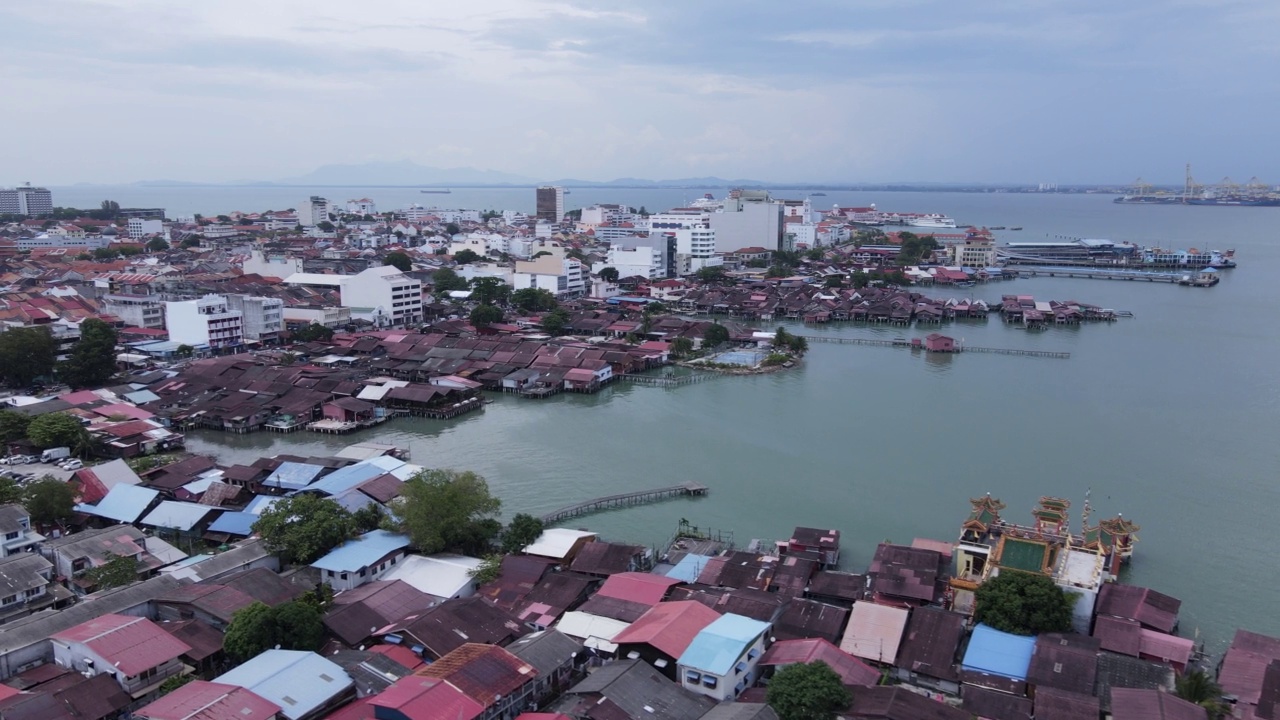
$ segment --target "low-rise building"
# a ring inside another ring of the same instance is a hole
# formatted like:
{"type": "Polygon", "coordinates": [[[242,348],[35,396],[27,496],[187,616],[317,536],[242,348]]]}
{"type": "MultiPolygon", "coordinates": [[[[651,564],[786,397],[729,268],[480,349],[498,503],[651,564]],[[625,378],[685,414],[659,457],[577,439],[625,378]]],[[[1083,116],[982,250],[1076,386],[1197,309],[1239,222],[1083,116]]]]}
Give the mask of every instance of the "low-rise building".
{"type": "Polygon", "coordinates": [[[244,345],[244,326],[243,313],[232,309],[226,296],[210,294],[196,300],[165,302],[166,325],[169,331],[170,341],[195,347],[206,347],[216,350],[230,349],[244,345]]]}
{"type": "Polygon", "coordinates": [[[250,342],[269,343],[277,341],[284,329],[283,299],[237,294],[228,294],[227,299],[230,310],[241,313],[243,320],[243,336],[245,341],[250,342]]]}
{"type": "Polygon", "coordinates": [[[145,695],[170,677],[184,673],[184,667],[179,658],[191,648],[146,618],[117,614],[107,614],[50,636],[55,662],[74,671],[91,675],[109,672],[126,692],[137,698],[145,695]]]}
{"type": "Polygon", "coordinates": [[[180,687],[134,712],[132,717],[138,720],[256,720],[278,720],[280,706],[242,687],[200,680],[196,680],[180,687]]]}
{"type": "Polygon", "coordinates": [[[328,712],[342,705],[355,695],[355,681],[337,664],[313,652],[273,649],[266,651],[217,678],[212,682],[244,688],[279,707],[281,715],[288,720],[309,720],[322,717],[328,712]]]}
{"type": "Polygon", "coordinates": [[[111,294],[103,296],[101,304],[102,312],[119,318],[130,327],[160,329],[166,327],[164,304],[159,295],[138,295],[111,294]]]}
{"type": "Polygon", "coordinates": [[[679,680],[686,689],[706,695],[718,701],[734,699],[747,688],[755,684],[759,661],[766,649],[766,636],[771,624],[729,613],[718,618],[700,631],[678,659],[679,680]]]}
{"type": "Polygon", "coordinates": [[[338,591],[348,590],[379,579],[402,559],[410,542],[407,536],[378,529],[367,533],[347,542],[310,564],[321,572],[321,580],[338,591]]]}
{"type": "Polygon", "coordinates": [[[45,540],[44,536],[32,530],[30,515],[23,505],[15,504],[0,505],[0,535],[3,539],[0,545],[0,558],[5,558],[17,554],[29,552],[38,544],[45,540]]]}
{"type": "Polygon", "coordinates": [[[56,588],[60,593],[50,592],[53,575],[53,564],[38,554],[28,552],[9,556],[0,560],[0,625],[43,609],[56,602],[59,594],[69,597],[64,588],[56,588]]]}

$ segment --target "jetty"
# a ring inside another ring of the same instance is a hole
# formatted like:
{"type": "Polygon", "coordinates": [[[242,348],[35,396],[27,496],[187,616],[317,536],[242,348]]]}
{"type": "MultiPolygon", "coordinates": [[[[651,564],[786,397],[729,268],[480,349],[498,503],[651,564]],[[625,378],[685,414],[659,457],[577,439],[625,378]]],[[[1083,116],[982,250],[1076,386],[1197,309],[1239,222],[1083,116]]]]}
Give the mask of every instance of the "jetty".
{"type": "Polygon", "coordinates": [[[1046,267],[1018,266],[1014,268],[1019,277],[1035,277],[1040,276],[1074,278],[1134,281],[1177,284],[1182,280],[1187,272],[1170,272],[1127,270],[1117,270],[1086,267],[1046,267]]]}
{"type": "Polygon", "coordinates": [[[549,526],[570,518],[601,511],[652,503],[680,497],[699,497],[707,495],[709,490],[706,486],[692,482],[668,487],[600,497],[558,509],[541,517],[543,524],[549,526]]]}
{"type": "MultiPolygon", "coordinates": [[[[857,338],[823,335],[799,335],[809,342],[848,344],[884,347],[893,347],[921,349],[921,342],[903,338],[885,339],[857,338]]],[[[943,351],[949,353],[971,352],[1059,359],[1070,359],[1070,352],[985,347],[965,345],[956,342],[951,349],[943,351]]]]}
{"type": "Polygon", "coordinates": [[[669,388],[679,387],[702,382],[722,376],[718,373],[707,372],[695,374],[676,376],[660,376],[633,374],[623,374],[617,377],[625,381],[640,385],[669,388]]]}

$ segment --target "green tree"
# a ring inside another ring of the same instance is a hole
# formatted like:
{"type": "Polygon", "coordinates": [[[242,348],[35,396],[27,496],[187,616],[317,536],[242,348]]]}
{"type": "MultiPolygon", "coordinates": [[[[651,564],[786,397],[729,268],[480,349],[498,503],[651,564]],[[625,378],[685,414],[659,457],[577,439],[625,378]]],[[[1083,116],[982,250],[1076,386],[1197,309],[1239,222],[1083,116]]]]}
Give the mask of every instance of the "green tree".
{"type": "Polygon", "coordinates": [[[52,524],[71,517],[74,511],[75,499],[73,491],[68,484],[50,476],[45,476],[26,486],[23,503],[33,522],[39,524],[52,524]]]}
{"type": "Polygon", "coordinates": [[[525,312],[543,312],[555,309],[558,305],[555,295],[548,290],[540,288],[526,288],[512,292],[511,303],[525,312]]]}
{"type": "Polygon", "coordinates": [[[501,501],[490,493],[486,480],[473,472],[447,469],[422,470],[405,482],[401,489],[401,500],[396,511],[401,520],[400,530],[408,534],[420,552],[428,554],[449,550],[468,552],[483,551],[501,531],[502,525],[493,517],[500,511],[501,501]]]}
{"type": "Polygon", "coordinates": [[[456,264],[463,265],[481,261],[483,257],[471,249],[464,248],[453,255],[453,260],[456,264]]]}
{"type": "Polygon", "coordinates": [[[824,251],[820,248],[816,248],[809,249],[805,254],[805,259],[812,261],[820,261],[824,259],[824,251]]]}
{"type": "Polygon", "coordinates": [[[351,514],[335,501],[308,493],[281,499],[262,513],[252,527],[254,532],[262,537],[270,551],[279,555],[286,563],[309,564],[357,534],[357,524],[351,514]]]}
{"type": "Polygon", "coordinates": [[[369,532],[380,528],[385,517],[382,506],[375,502],[372,502],[352,512],[352,516],[356,526],[357,531],[361,533],[369,532]]]}
{"type": "Polygon", "coordinates": [[[830,275],[825,278],[823,286],[830,289],[843,287],[845,276],[836,274],[838,275],[830,275]]]}
{"type": "Polygon", "coordinates": [[[124,257],[131,257],[139,255],[145,251],[144,248],[130,245],[124,245],[119,250],[120,255],[124,257]]]}
{"type": "Polygon", "coordinates": [[[36,328],[14,328],[0,333],[0,374],[7,383],[14,386],[26,386],[39,377],[51,375],[56,362],[57,343],[46,328],[36,328]]]}
{"type": "Polygon", "coordinates": [[[553,336],[561,336],[571,321],[571,317],[567,311],[562,308],[558,308],[543,315],[540,324],[542,330],[546,333],[553,336]]]}
{"type": "Polygon", "coordinates": [[[694,349],[694,344],[691,339],[684,337],[677,337],[670,343],[670,351],[672,355],[679,357],[685,357],[692,353],[694,349]]]}
{"type": "Polygon", "coordinates": [[[0,410],[0,442],[9,442],[26,438],[28,428],[32,418],[22,413],[12,410],[0,410]]]}
{"type": "Polygon", "coordinates": [[[788,345],[792,336],[784,327],[780,326],[775,330],[775,334],[773,344],[780,347],[788,345]]]}
{"type": "Polygon", "coordinates": [[[106,589],[128,585],[138,580],[139,564],[135,558],[128,556],[108,553],[109,559],[103,564],[89,569],[86,573],[86,577],[100,589],[106,589]]]}
{"type": "Polygon", "coordinates": [[[1051,632],[1065,632],[1071,629],[1072,608],[1077,596],[1066,592],[1047,576],[1016,571],[1007,571],[984,582],[977,590],[975,620],[1001,631],[1021,635],[1032,635],[1051,632]]]}
{"type": "Polygon", "coordinates": [[[502,552],[507,554],[519,552],[525,547],[536,541],[541,535],[544,529],[544,525],[541,519],[525,513],[520,513],[513,516],[502,534],[501,541],[502,552]]]}
{"type": "Polygon", "coordinates": [[[170,244],[164,239],[159,236],[148,241],[146,245],[146,249],[151,252],[159,252],[170,249],[170,244]]]}
{"type": "Polygon", "coordinates": [[[159,695],[162,696],[174,691],[191,682],[199,678],[194,674],[178,674],[170,677],[162,682],[158,690],[159,695]]]}
{"type": "Polygon", "coordinates": [[[804,355],[808,349],[807,338],[793,334],[788,343],[788,347],[792,353],[798,356],[804,355]]]}
{"type": "Polygon", "coordinates": [[[457,223],[451,222],[446,225],[445,231],[448,235],[453,236],[457,235],[461,233],[461,229],[457,223]]]}
{"type": "Polygon", "coordinates": [[[731,335],[727,328],[717,323],[708,326],[704,331],[703,336],[704,345],[708,347],[713,347],[730,341],[731,335]]]}
{"type": "Polygon", "coordinates": [[[768,278],[780,278],[789,277],[792,273],[792,266],[781,264],[775,264],[770,266],[765,275],[768,278]]]}
{"type": "Polygon", "coordinates": [[[1229,712],[1229,708],[1223,699],[1223,691],[1220,685],[1206,672],[1196,669],[1190,669],[1177,677],[1175,681],[1175,694],[1182,699],[1205,708],[1211,719],[1216,720],[1229,712]]]}
{"type": "Polygon", "coordinates": [[[599,271],[598,276],[606,282],[614,283],[618,281],[619,277],[619,272],[616,267],[604,267],[599,271]]]}
{"type": "Polygon", "coordinates": [[[469,284],[467,280],[458,275],[455,271],[449,268],[440,268],[433,273],[431,277],[436,293],[441,293],[451,291],[467,289],[469,284]]]}
{"type": "Polygon", "coordinates": [[[705,283],[713,283],[723,281],[726,277],[726,270],[721,266],[706,266],[699,269],[695,274],[698,281],[705,283]]]}
{"type": "Polygon", "coordinates": [[[470,313],[469,318],[471,325],[477,329],[481,329],[486,328],[495,323],[500,323],[503,319],[503,313],[501,309],[493,305],[481,304],[475,307],[470,313]]]}
{"type": "Polygon", "coordinates": [[[503,556],[495,553],[484,556],[480,565],[468,571],[468,575],[475,581],[477,586],[482,586],[498,579],[501,574],[501,567],[503,556]]]}
{"type": "Polygon", "coordinates": [[[100,204],[100,210],[96,213],[90,213],[91,217],[98,219],[110,220],[118,217],[120,213],[120,206],[118,202],[110,200],[103,200],[100,204]]]}
{"type": "Polygon", "coordinates": [[[9,477],[0,477],[0,505],[19,504],[23,502],[25,494],[22,488],[16,481],[9,477]]]}
{"type": "Polygon", "coordinates": [[[188,344],[180,344],[175,350],[175,355],[180,358],[191,358],[194,354],[195,348],[188,344]]]}
{"type": "Polygon", "coordinates": [[[335,229],[335,225],[331,222],[327,220],[319,222],[315,226],[321,231],[325,233],[332,233],[335,229]]]}
{"type": "Polygon", "coordinates": [[[83,442],[86,431],[78,418],[66,413],[47,413],[31,420],[27,427],[27,437],[33,445],[40,448],[61,447],[73,447],[83,442]]]}
{"type": "Polygon", "coordinates": [[[116,374],[116,351],[117,335],[116,330],[106,323],[95,318],[88,318],[80,324],[81,338],[74,346],[68,359],[58,367],[59,377],[71,387],[94,387],[103,385],[116,374]]]}
{"type": "Polygon", "coordinates": [[[412,270],[412,260],[406,253],[399,251],[394,251],[387,254],[383,259],[383,265],[395,267],[403,272],[408,272],[412,270]]]}
{"type": "Polygon", "coordinates": [[[767,691],[767,701],[782,720],[830,720],[849,705],[852,699],[850,692],[843,684],[839,675],[823,661],[817,661],[812,663],[797,663],[786,666],[777,672],[770,681],[767,691]]]}
{"type": "Polygon", "coordinates": [[[118,251],[109,247],[103,247],[99,248],[96,248],[93,252],[94,259],[102,261],[109,261],[117,259],[120,256],[118,251]]]}
{"type": "Polygon", "coordinates": [[[484,304],[491,305],[505,302],[510,295],[511,290],[510,286],[500,279],[495,277],[476,277],[471,282],[472,299],[484,304]]]}
{"type": "Polygon", "coordinates": [[[315,322],[291,332],[291,338],[296,342],[327,342],[332,339],[334,333],[333,329],[315,322]]]}
{"type": "Polygon", "coordinates": [[[324,637],[323,615],[311,602],[292,601],[273,607],[257,602],[235,612],[224,636],[224,649],[233,659],[242,662],[252,658],[269,649],[305,650],[312,651],[319,649],[324,637]]]}

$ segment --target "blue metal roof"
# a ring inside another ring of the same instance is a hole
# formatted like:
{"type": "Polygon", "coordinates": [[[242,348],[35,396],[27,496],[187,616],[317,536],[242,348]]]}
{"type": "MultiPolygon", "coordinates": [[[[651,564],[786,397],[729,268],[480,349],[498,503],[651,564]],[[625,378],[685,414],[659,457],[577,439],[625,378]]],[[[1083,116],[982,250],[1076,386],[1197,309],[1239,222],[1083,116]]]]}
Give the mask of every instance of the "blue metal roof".
{"type": "Polygon", "coordinates": [[[77,511],[126,523],[135,523],[159,495],[159,491],[135,485],[118,484],[112,487],[107,494],[96,506],[83,504],[76,506],[77,511]]]}
{"type": "Polygon", "coordinates": [[[711,557],[692,553],[686,555],[671,569],[665,575],[684,582],[696,582],[698,576],[711,557]]]}
{"type": "Polygon", "coordinates": [[[963,669],[1026,681],[1027,674],[1035,646],[1035,638],[1031,636],[1021,636],[999,631],[984,624],[980,624],[974,629],[962,662],[963,669]]]}
{"type": "Polygon", "coordinates": [[[290,720],[294,720],[312,714],[336,696],[344,692],[354,684],[350,676],[337,664],[313,652],[272,649],[264,652],[215,679],[214,682],[238,686],[249,690],[281,707],[281,714],[290,720]]]}
{"type": "Polygon", "coordinates": [[[208,527],[211,532],[242,536],[248,536],[252,534],[252,526],[260,517],[252,512],[225,512],[208,527]]]}
{"type": "Polygon", "coordinates": [[[352,489],[329,498],[345,509],[350,512],[355,512],[371,504],[377,504],[375,500],[357,489],[352,489]]]}
{"type": "Polygon", "coordinates": [[[394,551],[408,547],[409,543],[409,536],[393,533],[381,529],[372,531],[345,543],[310,565],[319,569],[337,572],[352,572],[371,565],[394,551]]]}
{"type": "Polygon", "coordinates": [[[218,509],[208,505],[174,501],[162,501],[153,511],[149,513],[140,522],[144,525],[174,529],[185,531],[192,529],[205,517],[211,512],[218,509]]]}
{"type": "Polygon", "coordinates": [[[718,618],[698,633],[678,660],[679,665],[722,676],[728,675],[748,648],[758,637],[769,629],[771,624],[734,614],[728,613],[718,618]]]}
{"type": "Polygon", "coordinates": [[[267,486],[293,490],[299,490],[305,488],[312,483],[315,479],[325,468],[318,465],[285,461],[262,483],[267,486]]]}
{"type": "Polygon", "coordinates": [[[370,479],[386,473],[388,470],[377,464],[364,461],[337,470],[305,488],[309,492],[313,491],[331,495],[338,495],[370,479]]]}
{"type": "Polygon", "coordinates": [[[259,515],[263,512],[271,507],[282,499],[277,496],[257,495],[245,506],[244,511],[252,514],[259,515]]]}

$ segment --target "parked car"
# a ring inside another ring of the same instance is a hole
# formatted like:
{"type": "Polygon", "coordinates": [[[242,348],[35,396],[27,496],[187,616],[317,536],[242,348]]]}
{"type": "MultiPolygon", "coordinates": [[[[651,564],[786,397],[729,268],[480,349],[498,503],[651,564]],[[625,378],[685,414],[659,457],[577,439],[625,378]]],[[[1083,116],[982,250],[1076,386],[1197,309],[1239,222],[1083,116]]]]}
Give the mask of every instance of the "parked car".
{"type": "Polygon", "coordinates": [[[71,471],[75,471],[81,469],[83,466],[83,462],[78,459],[72,459],[62,464],[61,466],[64,470],[71,471]]]}

